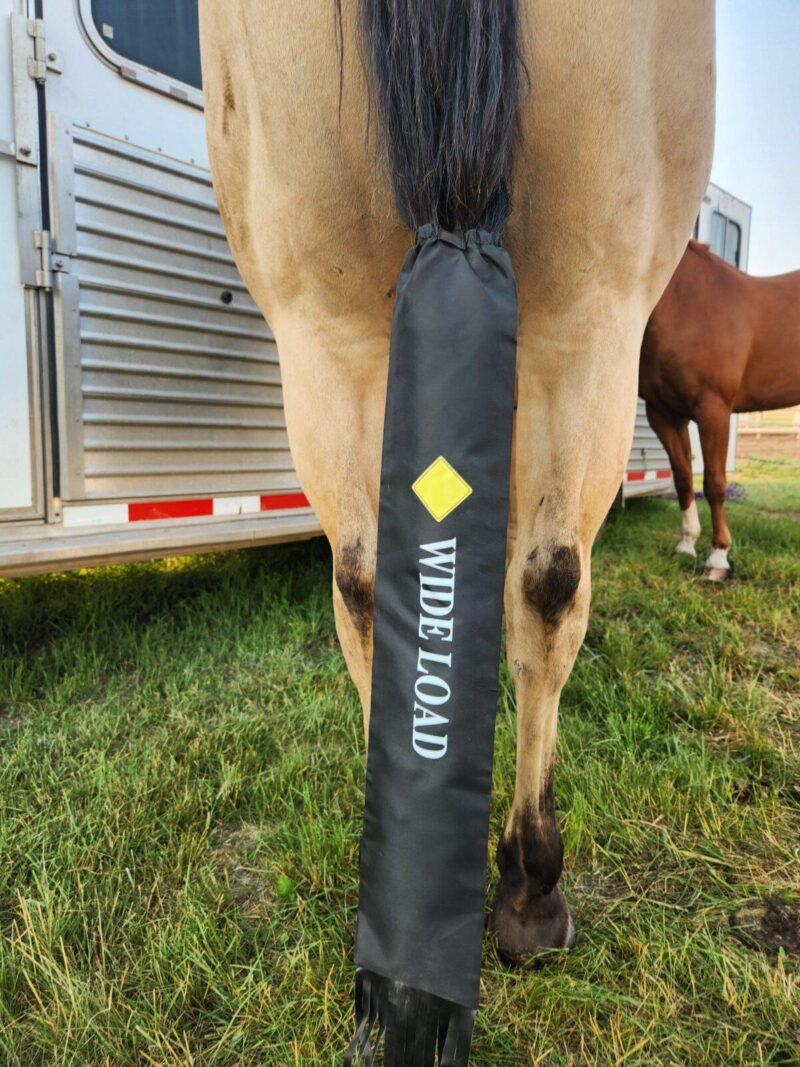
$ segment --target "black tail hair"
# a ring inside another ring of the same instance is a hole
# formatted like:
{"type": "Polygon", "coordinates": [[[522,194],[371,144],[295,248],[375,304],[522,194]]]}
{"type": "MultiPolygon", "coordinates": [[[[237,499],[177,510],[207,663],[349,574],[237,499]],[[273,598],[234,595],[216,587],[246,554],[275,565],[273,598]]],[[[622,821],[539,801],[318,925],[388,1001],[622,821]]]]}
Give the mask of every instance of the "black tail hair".
{"type": "Polygon", "coordinates": [[[388,161],[397,207],[411,230],[431,222],[449,230],[481,228],[498,233],[510,214],[509,180],[517,121],[517,109],[523,70],[517,0],[359,0],[363,59],[378,120],[378,145],[388,161]]]}

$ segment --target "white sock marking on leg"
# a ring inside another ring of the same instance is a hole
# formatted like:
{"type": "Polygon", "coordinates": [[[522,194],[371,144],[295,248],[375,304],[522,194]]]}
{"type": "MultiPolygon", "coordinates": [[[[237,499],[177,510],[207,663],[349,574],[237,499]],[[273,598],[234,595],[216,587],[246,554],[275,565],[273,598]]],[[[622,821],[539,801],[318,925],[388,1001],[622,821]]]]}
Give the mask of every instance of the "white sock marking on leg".
{"type": "Polygon", "coordinates": [[[705,566],[708,569],[719,569],[726,570],[730,569],[730,565],[728,561],[728,549],[720,548],[714,548],[706,561],[705,566]]]}
{"type": "Polygon", "coordinates": [[[701,528],[696,501],[692,500],[689,506],[681,512],[681,525],[682,537],[675,549],[676,553],[681,553],[696,557],[695,543],[701,532],[701,528]]]}

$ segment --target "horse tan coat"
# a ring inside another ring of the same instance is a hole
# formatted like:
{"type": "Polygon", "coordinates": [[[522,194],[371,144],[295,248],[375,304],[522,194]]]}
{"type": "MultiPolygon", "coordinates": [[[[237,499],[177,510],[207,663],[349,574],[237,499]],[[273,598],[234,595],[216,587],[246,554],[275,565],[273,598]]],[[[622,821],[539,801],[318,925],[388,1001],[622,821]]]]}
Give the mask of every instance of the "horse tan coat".
{"type": "MultiPolygon", "coordinates": [[[[518,765],[515,797],[498,856],[503,879],[493,921],[502,951],[512,959],[571,941],[572,923],[558,884],[563,856],[554,814],[552,773],[559,697],[585,634],[589,606],[591,544],[621,482],[634,424],[639,348],[645,325],[684,248],[709,174],[713,134],[713,0],[521,0],[531,91],[522,101],[521,139],[513,177],[514,212],[505,234],[519,286],[518,376],[506,606],[508,657],[518,694],[518,765]]],[[[333,0],[200,0],[207,124],[215,186],[238,267],[278,339],[291,448],[299,475],[333,548],[335,621],[347,664],[369,718],[372,588],[383,417],[394,285],[410,238],[396,215],[386,174],[376,160],[364,76],[358,53],[355,0],[344,1],[342,102],[333,0]]]]}

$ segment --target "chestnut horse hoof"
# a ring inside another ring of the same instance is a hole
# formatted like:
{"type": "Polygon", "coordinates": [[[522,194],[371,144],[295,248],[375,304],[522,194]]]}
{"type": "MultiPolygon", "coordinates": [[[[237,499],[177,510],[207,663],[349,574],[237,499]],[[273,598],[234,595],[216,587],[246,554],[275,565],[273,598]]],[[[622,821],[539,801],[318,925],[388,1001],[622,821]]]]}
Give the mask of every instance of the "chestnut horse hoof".
{"type": "Polygon", "coordinates": [[[498,954],[505,963],[515,966],[520,966],[529,963],[543,963],[555,951],[573,949],[576,940],[575,925],[563,892],[557,887],[545,896],[528,901],[522,908],[517,907],[501,883],[489,923],[490,928],[496,938],[498,954]]]}
{"type": "Polygon", "coordinates": [[[676,546],[674,552],[680,555],[685,555],[696,558],[697,554],[694,544],[690,541],[683,539],[681,539],[676,546]]]}
{"type": "Polygon", "coordinates": [[[718,583],[724,583],[730,576],[731,572],[729,568],[712,567],[706,571],[706,575],[707,580],[718,583]]]}

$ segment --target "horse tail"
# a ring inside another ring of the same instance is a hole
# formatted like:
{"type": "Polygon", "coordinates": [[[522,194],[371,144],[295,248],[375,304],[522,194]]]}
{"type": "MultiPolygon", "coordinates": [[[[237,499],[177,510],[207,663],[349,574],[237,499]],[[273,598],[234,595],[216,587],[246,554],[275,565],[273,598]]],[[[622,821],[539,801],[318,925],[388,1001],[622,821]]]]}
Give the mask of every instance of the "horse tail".
{"type": "Polygon", "coordinates": [[[415,236],[397,283],[391,334],[381,470],[373,628],[373,684],[356,947],[356,1031],[343,1062],[373,1067],[382,1041],[385,1063],[400,1067],[467,1067],[479,991],[494,721],[497,699],[516,356],[517,300],[513,271],[499,234],[510,213],[510,179],[522,66],[517,0],[359,0],[361,46],[376,123],[378,146],[388,165],[398,211],[415,236]],[[431,656],[452,666],[436,711],[426,708],[417,666],[424,661],[416,627],[397,627],[397,618],[411,619],[424,601],[423,564],[442,570],[432,581],[455,589],[456,544],[459,562],[459,601],[449,606],[456,636],[431,656]],[[416,695],[404,735],[400,707],[416,695]],[[447,751],[451,716],[458,742],[447,751]],[[442,700],[455,710],[440,713],[442,700]]]}
{"type": "Polygon", "coordinates": [[[360,0],[361,48],[373,103],[377,114],[378,146],[388,161],[396,204],[403,219],[412,231],[429,222],[449,231],[478,228],[498,233],[511,212],[509,186],[521,83],[524,68],[517,0],[360,0]]]}

